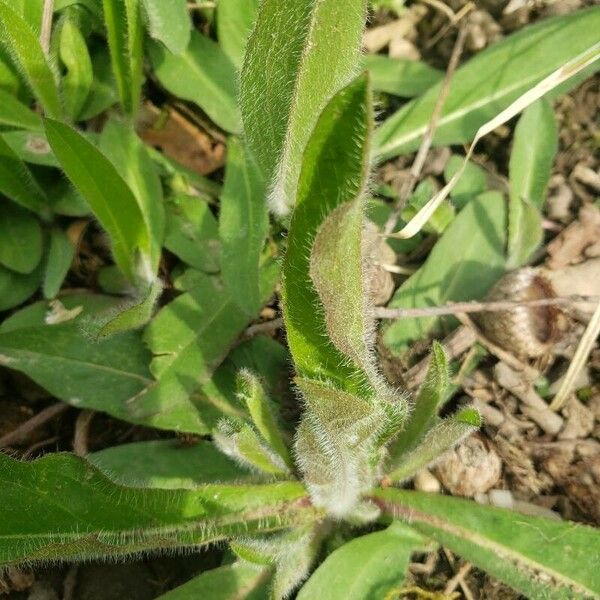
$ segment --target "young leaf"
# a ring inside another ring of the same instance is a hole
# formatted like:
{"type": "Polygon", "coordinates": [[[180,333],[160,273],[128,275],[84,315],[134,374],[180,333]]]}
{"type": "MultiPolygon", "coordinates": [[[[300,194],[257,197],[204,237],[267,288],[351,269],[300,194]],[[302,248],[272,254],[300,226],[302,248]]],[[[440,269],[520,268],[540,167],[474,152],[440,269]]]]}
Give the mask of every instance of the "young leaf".
{"type": "Polygon", "coordinates": [[[160,83],[172,94],[195,103],[219,126],[231,133],[239,133],[241,129],[239,110],[237,106],[237,74],[233,64],[214,41],[194,30],[190,42],[184,52],[178,55],[172,53],[162,45],[155,43],[149,45],[149,52],[154,72],[160,83]]]}
{"type": "Polygon", "coordinates": [[[250,155],[235,138],[230,138],[228,145],[228,159],[224,185],[221,197],[219,223],[219,234],[221,241],[221,268],[224,281],[239,305],[249,316],[255,316],[261,305],[259,289],[259,263],[269,223],[263,183],[261,176],[250,155]]]}
{"type": "Polygon", "coordinates": [[[7,143],[3,135],[0,135],[0,192],[21,206],[42,216],[48,217],[50,213],[46,196],[23,161],[17,155],[7,143]]]}
{"type": "Polygon", "coordinates": [[[28,274],[19,274],[0,266],[0,311],[4,311],[19,305],[30,297],[36,290],[39,286],[41,278],[41,270],[39,268],[28,274]]]}
{"type": "Polygon", "coordinates": [[[104,127],[100,136],[99,149],[108,157],[134,194],[141,211],[150,240],[150,255],[152,274],[156,273],[160,259],[165,227],[165,217],[163,203],[162,185],[155,166],[148,153],[146,147],[131,127],[112,118],[104,127]]]}
{"type": "Polygon", "coordinates": [[[303,153],[322,110],[333,95],[349,82],[356,73],[358,67],[361,37],[364,25],[366,5],[365,0],[349,0],[341,11],[337,0],[295,0],[285,3],[275,0],[266,0],[260,4],[257,22],[249,41],[242,72],[240,101],[245,133],[250,148],[263,170],[269,189],[269,205],[278,214],[287,214],[295,205],[303,153]]]}
{"type": "Polygon", "coordinates": [[[432,347],[430,364],[424,382],[419,390],[412,410],[407,420],[406,425],[390,452],[392,457],[397,458],[414,446],[430,427],[435,420],[438,410],[445,398],[449,383],[449,371],[447,359],[442,345],[434,341],[432,347]]]}
{"type": "Polygon", "coordinates": [[[358,391],[366,382],[365,377],[352,366],[341,352],[323,339],[326,328],[324,315],[316,309],[321,303],[310,276],[310,256],[307,250],[312,247],[318,228],[327,215],[339,205],[360,195],[366,183],[369,166],[369,148],[368,139],[371,129],[371,95],[366,77],[361,76],[335,96],[324,110],[308,144],[303,163],[297,205],[292,217],[288,237],[288,247],[284,262],[282,291],[284,316],[288,341],[298,374],[311,379],[333,379],[340,388],[358,391]]]}
{"type": "Polygon", "coordinates": [[[446,418],[435,425],[425,435],[419,445],[409,452],[395,459],[392,469],[387,478],[393,482],[402,482],[412,477],[421,469],[427,466],[439,458],[446,452],[455,446],[471,433],[481,426],[481,417],[475,409],[467,408],[460,411],[456,414],[446,418]]]}
{"type": "Polygon", "coordinates": [[[203,440],[196,441],[191,447],[176,440],[156,440],[154,441],[130,443],[112,447],[91,454],[86,458],[116,484],[140,487],[168,489],[198,489],[201,485],[216,482],[239,482],[251,479],[247,471],[240,468],[215,447],[213,443],[203,440]]]}
{"type": "Polygon", "coordinates": [[[485,506],[457,498],[388,488],[374,493],[378,503],[387,514],[408,521],[412,528],[433,539],[517,590],[528,598],[544,598],[556,600],[595,598],[600,594],[600,571],[596,568],[600,557],[600,531],[582,524],[526,516],[502,509],[485,506]]]}
{"type": "Polygon", "coordinates": [[[558,133],[552,105],[546,100],[542,99],[528,107],[523,113],[516,127],[509,166],[510,193],[509,198],[508,251],[508,267],[517,267],[524,263],[542,240],[541,213],[545,198],[545,191],[550,177],[552,165],[558,146],[558,133]]]}
{"type": "Polygon", "coordinates": [[[39,264],[42,256],[43,245],[42,232],[39,221],[30,212],[26,211],[12,203],[5,200],[0,200],[0,264],[18,273],[25,274],[31,273],[39,264]]]}
{"type": "Polygon", "coordinates": [[[241,69],[246,49],[247,41],[257,16],[259,0],[219,0],[216,10],[217,28],[217,36],[221,47],[236,67],[241,69]]]}
{"type": "Polygon", "coordinates": [[[422,94],[429,88],[442,80],[444,73],[431,67],[422,61],[392,58],[382,55],[370,55],[363,56],[363,65],[369,72],[372,85],[374,91],[379,91],[402,97],[413,97],[422,94]]]}
{"type": "MultiPolygon", "coordinates": [[[[505,199],[497,192],[488,192],[467,204],[445,231],[422,267],[397,289],[389,307],[413,307],[444,304],[449,301],[471,300],[481,298],[505,270],[505,256],[507,211],[505,199]]],[[[410,342],[423,337],[439,323],[439,319],[434,318],[400,319],[384,327],[384,343],[392,352],[401,354],[410,342]]]]}
{"type": "MultiPolygon", "coordinates": [[[[487,190],[488,186],[486,172],[481,166],[469,161],[466,166],[463,173],[450,193],[452,203],[456,208],[461,209],[470,201],[487,190]]],[[[454,153],[448,161],[444,169],[444,179],[447,184],[452,178],[462,167],[465,158],[454,153]]],[[[429,193],[428,198],[433,194],[429,193]]]]}
{"type": "Polygon", "coordinates": [[[105,24],[112,65],[122,106],[125,113],[131,116],[135,115],[139,107],[143,74],[143,36],[139,0],[102,0],[105,24]]]}
{"type": "Polygon", "coordinates": [[[42,289],[45,298],[50,299],[54,298],[58,293],[67,274],[72,263],[75,252],[75,247],[64,231],[58,227],[54,227],[50,233],[50,241],[46,261],[43,285],[42,289]]]}
{"type": "Polygon", "coordinates": [[[85,104],[91,88],[93,79],[93,69],[91,60],[84,37],[71,19],[67,19],[63,22],[60,32],[59,53],[61,61],[68,70],[61,80],[61,89],[64,106],[67,113],[73,120],[77,120],[85,104]]]}
{"type": "Polygon", "coordinates": [[[22,103],[10,92],[0,89],[0,124],[10,127],[20,128],[38,132],[43,129],[42,121],[39,115],[32,111],[29,107],[22,103]]]}
{"type": "Polygon", "coordinates": [[[239,399],[246,405],[253,423],[256,428],[272,449],[281,457],[288,467],[292,467],[292,462],[289,451],[276,420],[271,403],[259,378],[249,370],[245,369],[239,372],[237,387],[239,399]]]}
{"type": "Polygon", "coordinates": [[[17,66],[21,75],[31,89],[48,117],[58,118],[62,117],[62,108],[55,76],[41,47],[38,37],[26,20],[15,11],[6,0],[0,0],[0,41],[17,66]]]}
{"type": "Polygon", "coordinates": [[[425,545],[425,539],[413,530],[399,523],[394,523],[385,530],[357,537],[331,553],[303,586],[297,596],[298,600],[363,600],[387,597],[392,590],[402,585],[411,556],[414,551],[422,550],[425,545]]]}
{"type": "MultiPolygon", "coordinates": [[[[600,25],[600,7],[593,7],[562,16],[544,20],[536,24],[526,27],[479,53],[454,74],[447,99],[435,132],[434,145],[444,145],[465,143],[471,140],[480,126],[496,115],[548,74],[595,44],[598,39],[597,32],[600,25]]],[[[416,150],[429,123],[433,109],[440,92],[441,83],[431,88],[421,97],[405,106],[384,122],[377,132],[376,145],[379,158],[384,159],[416,150]]]]}
{"type": "Polygon", "coordinates": [[[186,0],[172,0],[168,4],[162,0],[141,0],[147,22],[149,34],[152,38],[161,42],[174,54],[181,54],[186,48],[190,40],[191,30],[191,23],[186,0]]]}
{"type": "Polygon", "coordinates": [[[199,598],[203,600],[265,600],[268,596],[268,584],[272,570],[264,566],[257,566],[244,561],[239,561],[232,564],[223,566],[204,572],[180,586],[160,596],[157,600],[195,600],[199,598]]]}
{"type": "Polygon", "coordinates": [[[142,213],[138,205],[134,194],[109,160],[83,136],[66,124],[47,119],[45,123],[48,140],[63,169],[73,184],[88,203],[101,224],[111,238],[115,261],[119,267],[130,280],[134,280],[138,274],[148,278],[147,269],[144,264],[148,262],[149,239],[142,213]],[[138,254],[141,250],[141,266],[138,263],[138,254]]]}
{"type": "Polygon", "coordinates": [[[91,53],[91,57],[94,75],[90,91],[85,104],[79,116],[79,120],[88,120],[98,115],[113,106],[118,101],[118,94],[116,82],[112,69],[110,54],[106,47],[100,46],[92,49],[91,53]]]}
{"type": "Polygon", "coordinates": [[[112,483],[89,463],[73,455],[53,454],[32,462],[20,462],[0,453],[0,499],[5,517],[0,523],[0,566],[13,565],[23,561],[81,559],[96,557],[115,557],[153,549],[166,550],[214,543],[233,535],[278,529],[309,518],[310,510],[299,506],[297,500],[304,496],[302,485],[290,482],[259,486],[209,485],[197,490],[170,490],[127,488],[112,483]]]}

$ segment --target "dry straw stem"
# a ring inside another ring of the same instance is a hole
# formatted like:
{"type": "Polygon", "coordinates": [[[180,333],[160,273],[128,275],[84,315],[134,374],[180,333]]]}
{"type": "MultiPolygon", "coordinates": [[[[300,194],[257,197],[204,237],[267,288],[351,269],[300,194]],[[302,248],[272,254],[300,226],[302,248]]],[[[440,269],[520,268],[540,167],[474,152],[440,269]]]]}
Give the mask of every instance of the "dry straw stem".
{"type": "Polygon", "coordinates": [[[40,37],[40,44],[47,57],[49,53],[54,8],[54,0],[44,0],[41,30],[40,37]]]}
{"type": "Polygon", "coordinates": [[[22,424],[15,429],[0,438],[0,448],[6,447],[15,443],[19,443],[24,440],[27,435],[34,430],[65,411],[69,408],[69,405],[62,402],[59,402],[44,409],[22,424]]]}
{"type": "Polygon", "coordinates": [[[447,197],[461,177],[472,155],[476,145],[480,139],[518,114],[528,106],[571,77],[575,75],[600,58],[600,41],[552,73],[532,88],[523,94],[504,110],[479,128],[471,144],[460,168],[445,186],[435,195],[426,204],[409,222],[403,229],[396,233],[386,235],[390,237],[404,239],[410,238],[417,234],[427,222],[438,207],[447,197]]]}
{"type": "Polygon", "coordinates": [[[384,228],[385,234],[390,234],[395,227],[399,217],[418,179],[426,160],[449,90],[451,81],[459,61],[466,37],[467,29],[464,22],[460,26],[458,34],[446,72],[440,93],[437,99],[432,115],[407,179],[400,190],[399,197],[395,207],[388,218],[384,228]]]}
{"type": "Polygon", "coordinates": [[[600,332],[600,303],[599,301],[593,316],[588,325],[577,348],[560,388],[550,405],[551,409],[556,411],[560,409],[572,392],[579,373],[584,367],[590,353],[600,332]]]}

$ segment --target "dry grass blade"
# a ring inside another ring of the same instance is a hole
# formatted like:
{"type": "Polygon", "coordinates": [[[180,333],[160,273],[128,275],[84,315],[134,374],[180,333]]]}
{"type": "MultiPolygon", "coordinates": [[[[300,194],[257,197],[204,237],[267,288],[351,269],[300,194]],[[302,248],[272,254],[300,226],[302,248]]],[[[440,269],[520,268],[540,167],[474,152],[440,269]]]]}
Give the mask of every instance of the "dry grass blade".
{"type": "Polygon", "coordinates": [[[40,43],[45,54],[49,55],[53,15],[54,11],[54,0],[45,0],[43,8],[42,23],[40,37],[40,43]]]}
{"type": "Polygon", "coordinates": [[[600,303],[598,303],[595,312],[584,333],[575,353],[559,390],[550,405],[550,408],[556,411],[562,407],[573,390],[574,385],[581,370],[585,366],[587,359],[600,332],[600,303]]]}
{"type": "Polygon", "coordinates": [[[483,137],[518,114],[528,106],[571,77],[575,75],[600,58],[600,42],[599,42],[549,75],[532,88],[522,95],[509,106],[479,128],[471,144],[460,168],[445,186],[434,196],[425,205],[407,224],[403,229],[396,233],[386,235],[390,237],[404,239],[412,237],[418,233],[427,222],[438,207],[448,196],[461,177],[478,141],[483,137]]]}

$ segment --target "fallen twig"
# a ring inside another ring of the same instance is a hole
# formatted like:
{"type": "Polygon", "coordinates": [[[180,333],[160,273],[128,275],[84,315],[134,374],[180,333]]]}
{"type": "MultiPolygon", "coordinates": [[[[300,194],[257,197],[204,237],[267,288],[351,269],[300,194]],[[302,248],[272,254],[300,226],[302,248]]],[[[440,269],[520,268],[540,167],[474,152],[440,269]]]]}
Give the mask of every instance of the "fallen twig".
{"type": "Polygon", "coordinates": [[[78,416],[75,425],[73,444],[73,449],[75,454],[82,457],[86,456],[89,451],[88,443],[89,429],[92,420],[95,414],[95,412],[91,410],[82,410],[78,416]]]}
{"type": "Polygon", "coordinates": [[[248,339],[253,337],[259,334],[272,332],[282,327],[283,327],[283,318],[277,318],[271,320],[255,324],[248,327],[245,331],[243,335],[243,339],[248,339]]]}
{"type": "Polygon", "coordinates": [[[70,407],[61,401],[44,409],[19,426],[14,430],[6,434],[0,438],[0,447],[6,447],[13,444],[23,442],[26,436],[34,430],[65,411],[70,407]]]}

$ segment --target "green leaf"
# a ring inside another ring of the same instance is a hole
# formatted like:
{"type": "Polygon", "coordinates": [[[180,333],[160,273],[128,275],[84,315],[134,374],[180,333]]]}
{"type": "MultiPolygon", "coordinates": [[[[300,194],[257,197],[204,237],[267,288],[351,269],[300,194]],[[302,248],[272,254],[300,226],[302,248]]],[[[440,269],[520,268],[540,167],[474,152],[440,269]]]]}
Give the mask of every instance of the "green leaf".
{"type": "Polygon", "coordinates": [[[143,217],[134,194],[109,160],[94,146],[76,131],[66,124],[47,119],[45,123],[48,140],[62,167],[71,181],[90,206],[100,223],[110,236],[115,262],[130,279],[134,280],[139,271],[138,258],[138,250],[142,252],[142,264],[145,258],[143,253],[148,251],[149,240],[143,217]]]}
{"type": "Polygon", "coordinates": [[[435,421],[438,410],[445,399],[450,382],[448,362],[442,345],[435,340],[432,345],[431,360],[424,382],[421,386],[414,402],[413,410],[407,420],[406,425],[390,452],[391,456],[395,459],[412,448],[431,426],[435,421]]]}
{"type": "Polygon", "coordinates": [[[523,113],[516,127],[509,166],[510,193],[509,198],[509,223],[508,246],[509,266],[516,267],[524,263],[541,242],[543,237],[540,212],[544,205],[546,188],[550,177],[552,166],[558,147],[558,133],[552,104],[543,99],[529,106],[523,113]]]}
{"type": "Polygon", "coordinates": [[[43,133],[31,132],[21,130],[5,131],[2,136],[15,154],[22,160],[31,164],[59,168],[60,165],[55,156],[43,133]]]}
{"type": "Polygon", "coordinates": [[[366,381],[356,368],[348,364],[347,358],[332,345],[324,342],[323,332],[327,330],[322,312],[316,309],[321,303],[310,276],[310,256],[308,250],[312,246],[320,224],[337,206],[360,195],[366,183],[369,166],[369,137],[371,130],[371,95],[366,77],[360,77],[334,97],[323,112],[307,147],[303,162],[297,206],[292,216],[288,237],[288,247],[284,262],[282,289],[284,317],[288,342],[298,374],[311,379],[333,379],[342,389],[359,390],[366,381]]]}
{"type": "Polygon", "coordinates": [[[225,565],[212,570],[206,571],[182,585],[160,596],[157,600],[196,600],[200,598],[204,600],[266,600],[268,596],[268,583],[271,573],[270,569],[248,563],[244,561],[239,561],[229,565],[225,565]]]}
{"type": "Polygon", "coordinates": [[[35,34],[39,36],[41,29],[43,8],[44,0],[12,0],[12,7],[29,25],[35,33],[35,34]]]}
{"type": "Polygon", "coordinates": [[[167,203],[166,228],[164,246],[184,262],[198,270],[207,273],[214,273],[219,271],[219,263],[220,245],[217,221],[212,213],[207,200],[201,197],[177,194],[167,203]]]}
{"type": "Polygon", "coordinates": [[[365,0],[349,0],[341,11],[337,0],[293,0],[284,3],[279,0],[265,0],[260,4],[257,22],[249,41],[242,73],[240,100],[245,133],[249,147],[263,170],[269,188],[270,208],[279,214],[287,214],[295,205],[303,153],[321,112],[334,94],[350,82],[358,68],[361,39],[365,18],[366,4],[365,0]]]}
{"type": "Polygon", "coordinates": [[[45,194],[36,181],[27,167],[7,143],[3,135],[0,135],[0,192],[24,208],[44,216],[49,216],[47,200],[45,194]]]}
{"type": "MultiPolygon", "coordinates": [[[[596,43],[598,39],[597,32],[600,27],[600,7],[592,7],[586,10],[579,10],[569,14],[545,20],[526,27],[491,46],[478,54],[455,72],[434,137],[434,145],[444,145],[465,143],[471,140],[478,128],[505,108],[546,76],[596,43]]],[[[427,127],[441,88],[441,83],[431,88],[421,97],[402,108],[383,123],[376,135],[376,146],[379,159],[384,159],[416,150],[427,127]]],[[[600,63],[596,63],[595,69],[600,68],[600,63]]]]}
{"type": "Polygon", "coordinates": [[[215,448],[213,443],[201,439],[190,446],[176,440],[155,440],[157,441],[139,442],[111,447],[89,455],[88,459],[113,482],[122,485],[166,489],[196,489],[204,484],[215,482],[239,482],[250,479],[248,472],[239,468],[236,464],[215,448]]]}
{"type": "Polygon", "coordinates": [[[118,94],[114,75],[112,71],[111,60],[109,52],[105,47],[100,46],[95,48],[91,51],[91,57],[94,77],[92,83],[86,102],[79,116],[79,120],[87,120],[96,116],[111,107],[117,102],[118,94]]]}
{"type": "MultiPolygon", "coordinates": [[[[482,297],[505,270],[505,260],[507,209],[505,200],[499,192],[488,192],[468,203],[448,227],[433,249],[424,265],[397,289],[389,306],[396,308],[421,307],[442,305],[450,301],[474,300],[482,297]]],[[[434,317],[416,319],[399,319],[384,327],[384,343],[394,353],[401,354],[410,342],[424,337],[439,324],[440,320],[434,317]]]]}
{"type": "Polygon", "coordinates": [[[162,185],[155,166],[147,151],[146,147],[131,127],[112,119],[104,127],[100,136],[99,149],[107,156],[134,194],[143,217],[150,241],[150,255],[152,274],[157,272],[160,259],[165,227],[165,217],[163,203],[162,185]]]}
{"type": "Polygon", "coordinates": [[[149,45],[149,52],[154,72],[160,83],[171,93],[178,97],[196,103],[219,126],[231,133],[239,133],[241,129],[239,110],[237,106],[237,74],[234,66],[226,55],[214,41],[194,30],[190,42],[185,51],[179,55],[173,54],[164,46],[154,43],[149,45]]]}
{"type": "Polygon", "coordinates": [[[389,515],[409,521],[412,528],[433,539],[528,597],[552,600],[571,600],[597,597],[600,593],[600,572],[597,568],[600,545],[600,531],[579,523],[566,522],[522,515],[507,510],[485,506],[457,498],[388,488],[374,492],[378,503],[389,515]]]}
{"type": "Polygon", "coordinates": [[[0,266],[0,311],[4,311],[19,305],[30,297],[37,289],[40,284],[41,276],[41,269],[37,269],[28,274],[19,274],[0,266]]]}
{"type": "Polygon", "coordinates": [[[419,444],[415,448],[399,458],[395,458],[394,463],[391,467],[392,471],[386,476],[393,482],[402,482],[411,478],[420,470],[426,467],[439,458],[446,452],[458,444],[471,433],[480,427],[482,422],[478,411],[472,408],[466,408],[453,415],[442,420],[428,430],[419,444]]]}
{"type": "Polygon", "coordinates": [[[45,298],[50,299],[54,298],[58,293],[71,266],[75,253],[75,247],[69,238],[62,229],[55,227],[50,231],[50,241],[46,260],[43,287],[43,293],[45,298]]]}
{"type": "Polygon", "coordinates": [[[297,596],[298,600],[367,600],[385,598],[394,589],[402,585],[412,552],[423,549],[424,539],[418,533],[399,523],[394,523],[385,530],[357,537],[331,553],[303,586],[297,596]]]}
{"type": "Polygon", "coordinates": [[[128,115],[135,115],[139,107],[143,74],[143,36],[139,0],[102,0],[109,49],[110,49],[111,62],[117,85],[120,101],[124,111],[128,115]]]}
{"type": "Polygon", "coordinates": [[[253,27],[258,11],[259,0],[219,0],[216,10],[217,26],[217,34],[220,46],[237,68],[241,68],[246,50],[247,41],[253,27]]]}
{"type": "Polygon", "coordinates": [[[232,535],[279,529],[310,518],[310,509],[302,509],[297,502],[305,494],[300,484],[289,482],[261,486],[208,485],[198,490],[167,490],[126,488],[112,483],[89,463],[75,456],[64,454],[53,454],[32,462],[20,462],[0,453],[0,499],[5,517],[0,524],[0,565],[10,565],[25,561],[70,559],[77,560],[108,556],[116,557],[152,549],[164,550],[199,546],[220,541],[232,535]]]}
{"type": "Polygon", "coordinates": [[[271,400],[267,395],[260,379],[250,371],[244,369],[239,374],[237,383],[238,397],[246,406],[254,425],[265,441],[283,460],[288,467],[293,468],[293,462],[277,422],[271,400]]]}
{"type": "Polygon", "coordinates": [[[62,115],[62,108],[55,76],[48,62],[35,32],[23,17],[13,10],[6,0],[0,0],[0,41],[18,68],[20,74],[32,91],[43,108],[47,116],[57,118],[62,115]]]}
{"type": "Polygon", "coordinates": [[[69,19],[65,19],[60,30],[59,54],[61,62],[65,65],[67,71],[61,82],[61,92],[66,112],[74,121],[79,116],[85,104],[93,82],[93,69],[91,60],[85,40],[75,23],[69,19]]]}
{"type": "Polygon", "coordinates": [[[0,200],[0,264],[18,273],[26,274],[30,273],[40,264],[43,248],[42,230],[39,221],[27,211],[5,200],[0,200]]]}
{"type": "Polygon", "coordinates": [[[0,88],[0,125],[7,125],[5,126],[20,128],[32,131],[41,131],[43,128],[40,116],[33,111],[27,106],[19,101],[13,94],[8,92],[0,88]]]}
{"type": "Polygon", "coordinates": [[[433,68],[421,61],[391,58],[387,56],[370,54],[363,57],[363,65],[370,73],[373,90],[383,92],[402,97],[413,97],[422,94],[429,88],[443,79],[443,72],[433,68]]]}
{"type": "Polygon", "coordinates": [[[221,197],[219,223],[219,234],[221,241],[221,266],[223,279],[242,310],[252,317],[256,314],[261,305],[259,286],[259,263],[269,224],[264,188],[260,173],[249,154],[235,138],[230,138],[228,145],[228,158],[224,185],[221,197]]]}
{"type": "MultiPolygon", "coordinates": [[[[469,161],[466,165],[464,172],[450,193],[451,201],[457,208],[461,209],[471,200],[488,189],[487,178],[485,170],[481,167],[473,162],[469,161]]],[[[457,172],[461,167],[465,158],[454,153],[448,161],[444,170],[444,178],[447,184],[457,172]]],[[[429,194],[426,200],[430,198],[436,190],[429,194]]]]}
{"type": "Polygon", "coordinates": [[[87,295],[69,295],[60,300],[67,310],[83,309],[80,316],[62,323],[47,324],[46,319],[52,312],[47,302],[40,302],[27,307],[3,322],[0,328],[0,362],[4,366],[24,373],[53,395],[74,406],[89,408],[105,412],[122,419],[130,419],[125,401],[140,392],[152,382],[148,368],[150,356],[137,334],[132,331],[96,344],[84,332],[81,319],[115,306],[115,298],[87,295]]]}
{"type": "Polygon", "coordinates": [[[142,0],[142,4],[147,21],[148,31],[152,38],[161,42],[174,54],[181,54],[186,48],[190,40],[191,30],[191,23],[186,0],[175,0],[167,3],[162,0],[142,0]]]}

